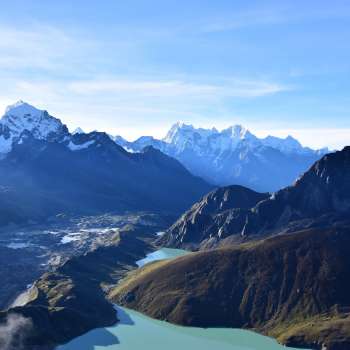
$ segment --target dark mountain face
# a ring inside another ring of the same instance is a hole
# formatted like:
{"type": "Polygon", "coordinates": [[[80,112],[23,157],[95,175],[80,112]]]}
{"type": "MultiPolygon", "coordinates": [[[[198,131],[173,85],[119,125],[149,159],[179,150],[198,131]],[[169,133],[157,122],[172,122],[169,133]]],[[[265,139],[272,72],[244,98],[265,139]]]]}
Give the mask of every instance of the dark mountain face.
{"type": "Polygon", "coordinates": [[[12,150],[0,162],[0,191],[1,224],[41,219],[62,212],[79,214],[123,210],[161,210],[173,212],[180,212],[187,208],[202,195],[212,188],[201,179],[193,176],[177,161],[150,147],[137,154],[128,153],[109,138],[107,134],[94,132],[89,134],[77,134],[61,139],[60,142],[34,138],[30,132],[25,131],[12,146],[12,150]]]}
{"type": "MultiPolygon", "coordinates": [[[[210,237],[215,231],[220,239],[224,235],[222,230],[223,220],[227,220],[230,217],[232,217],[232,213],[246,211],[253,207],[259,202],[269,197],[269,194],[259,193],[241,186],[234,185],[217,189],[205,196],[188,211],[176,222],[170,228],[165,236],[161,239],[163,243],[169,243],[168,239],[173,240],[172,243],[189,246],[198,244],[210,237]]],[[[243,220],[240,224],[244,224],[243,220]]]]}
{"type": "Polygon", "coordinates": [[[247,224],[244,234],[250,234],[256,232],[258,225],[263,225],[263,229],[267,230],[274,229],[279,229],[291,222],[304,219],[316,219],[323,215],[332,215],[346,218],[350,210],[350,147],[346,147],[341,151],[326,155],[322,159],[318,161],[292,186],[279,191],[271,196],[269,199],[258,204],[252,211],[252,220],[247,224]]]}
{"type": "Polygon", "coordinates": [[[145,267],[111,291],[111,298],[117,303],[144,313],[152,317],[187,326],[249,328],[275,337],[286,345],[317,349],[350,349],[350,285],[348,277],[350,273],[350,234],[349,227],[333,227],[328,229],[315,229],[276,237],[254,243],[246,244],[233,248],[225,248],[189,254],[171,261],[155,263],[145,267]]]}
{"type": "MultiPolygon", "coordinates": [[[[281,190],[269,196],[261,194],[259,200],[250,207],[237,205],[227,206],[222,210],[213,209],[207,202],[205,198],[200,202],[196,204],[171,227],[166,235],[162,238],[162,242],[171,246],[196,246],[234,236],[243,237],[255,235],[279,233],[284,230],[290,231],[314,225],[324,225],[339,220],[348,220],[350,211],[350,147],[346,147],[341,151],[326,155],[312,166],[294,185],[281,190]],[[209,213],[210,220],[205,216],[200,213],[209,213]],[[196,208],[202,208],[200,212],[196,208]],[[194,223],[198,223],[197,227],[194,223]]],[[[217,191],[216,196],[223,198],[223,192],[217,191]]],[[[240,196],[232,188],[232,196],[240,196]]]]}

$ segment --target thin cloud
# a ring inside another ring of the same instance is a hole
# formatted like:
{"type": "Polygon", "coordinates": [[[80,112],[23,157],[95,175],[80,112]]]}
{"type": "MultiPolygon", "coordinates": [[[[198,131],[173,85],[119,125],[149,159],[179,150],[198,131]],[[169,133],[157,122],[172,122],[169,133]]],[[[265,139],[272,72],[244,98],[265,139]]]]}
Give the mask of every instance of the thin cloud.
{"type": "Polygon", "coordinates": [[[286,17],[282,14],[275,11],[268,11],[254,11],[236,14],[232,14],[232,15],[228,17],[227,14],[219,18],[213,18],[209,20],[200,27],[200,31],[206,33],[211,33],[227,31],[235,30],[241,28],[260,25],[276,24],[285,22],[286,17]]]}
{"type": "Polygon", "coordinates": [[[291,134],[305,145],[315,148],[320,148],[327,146],[333,149],[339,149],[350,143],[350,128],[303,128],[297,129],[277,128],[272,125],[269,129],[265,122],[249,122],[245,117],[222,111],[217,107],[213,108],[217,113],[215,120],[212,114],[206,113],[206,108],[216,104],[220,107],[221,103],[214,100],[208,100],[208,91],[213,92],[223,98],[227,96],[240,95],[249,98],[253,96],[271,93],[280,90],[279,86],[275,87],[274,84],[240,80],[235,86],[225,87],[214,85],[208,89],[206,84],[198,85],[182,83],[178,84],[152,81],[140,82],[130,81],[125,85],[118,82],[103,84],[89,84],[85,81],[67,83],[63,82],[52,82],[18,81],[3,86],[12,88],[8,91],[2,90],[0,97],[0,107],[3,111],[6,105],[10,104],[21,98],[35,105],[39,108],[46,109],[53,115],[61,119],[72,129],[79,126],[88,131],[95,129],[121,135],[129,139],[134,139],[145,134],[153,135],[157,137],[163,137],[170,125],[178,120],[183,120],[198,126],[223,128],[229,125],[240,123],[247,127],[261,138],[269,134],[284,137],[291,134]],[[146,89],[152,89],[155,99],[148,96],[139,97],[146,89]],[[199,100],[187,94],[191,91],[198,97],[199,93],[203,94],[199,100]],[[117,100],[116,95],[125,97],[117,100]],[[180,86],[183,95],[179,95],[180,86]],[[91,92],[85,91],[90,87],[91,92]],[[71,90],[73,85],[76,91],[71,90]],[[173,99],[168,98],[173,95],[173,99]]]}
{"type": "Polygon", "coordinates": [[[259,98],[286,90],[286,87],[276,83],[237,79],[223,80],[219,83],[198,83],[181,80],[134,80],[117,79],[103,80],[99,79],[71,81],[37,80],[15,80],[2,81],[4,88],[1,92],[0,99],[0,107],[3,111],[7,105],[21,99],[42,109],[46,109],[51,114],[59,118],[71,128],[79,126],[88,131],[96,129],[122,135],[131,139],[141,136],[143,132],[159,136],[166,132],[170,123],[182,120],[196,124],[204,120],[211,119],[211,114],[206,112],[209,107],[219,114],[224,99],[253,98],[259,98]]]}
{"type": "Polygon", "coordinates": [[[86,36],[82,37],[79,34],[53,26],[41,24],[32,24],[18,28],[11,26],[0,25],[0,71],[2,70],[6,73],[9,69],[16,73],[22,71],[27,72],[31,70],[39,71],[41,70],[57,72],[60,71],[72,71],[73,67],[81,66],[85,65],[86,57],[95,57],[92,53],[97,51],[98,44],[92,40],[87,40],[86,36]]]}
{"type": "Polygon", "coordinates": [[[220,16],[210,18],[200,25],[199,24],[200,32],[207,33],[230,31],[242,28],[255,26],[276,25],[287,23],[299,22],[307,20],[323,20],[349,18],[350,16],[350,7],[348,3],[341,4],[337,4],[337,6],[327,7],[327,10],[321,7],[317,8],[316,6],[303,12],[296,2],[291,4],[279,4],[278,8],[274,3],[273,8],[261,7],[257,7],[251,10],[232,13],[231,14],[225,13],[220,16]]]}
{"type": "Polygon", "coordinates": [[[82,94],[110,93],[113,94],[135,94],[139,96],[168,97],[215,97],[236,97],[247,98],[258,97],[282,92],[291,89],[278,83],[255,81],[232,80],[230,83],[222,84],[201,84],[183,81],[172,80],[168,81],[151,81],[123,80],[115,79],[113,80],[98,80],[78,81],[69,84],[69,88],[72,92],[82,94]]]}
{"type": "Polygon", "coordinates": [[[55,28],[47,26],[37,26],[33,28],[16,29],[11,27],[2,27],[0,29],[1,36],[0,45],[0,68],[12,69],[35,68],[51,69],[60,64],[59,59],[63,57],[74,45],[74,41],[63,32],[55,28]]]}

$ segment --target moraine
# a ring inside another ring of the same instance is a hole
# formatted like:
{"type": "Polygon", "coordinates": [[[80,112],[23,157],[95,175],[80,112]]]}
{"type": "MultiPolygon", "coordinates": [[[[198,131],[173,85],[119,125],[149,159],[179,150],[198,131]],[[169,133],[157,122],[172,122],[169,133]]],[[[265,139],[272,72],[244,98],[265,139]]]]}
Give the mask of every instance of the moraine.
{"type": "MultiPolygon", "coordinates": [[[[78,350],[82,349],[87,350],[137,350],[142,349],[162,350],[193,349],[210,350],[214,349],[225,350],[282,350],[287,348],[279,344],[272,339],[247,330],[223,328],[211,328],[205,329],[201,328],[177,326],[166,322],[153,319],[135,311],[117,306],[116,307],[120,321],[116,326],[98,329],[93,330],[82,336],[77,338],[65,345],[58,347],[57,350],[78,350]]],[[[139,267],[156,260],[171,259],[186,254],[184,250],[164,248],[147,255],[147,257],[136,262],[139,267]]]]}

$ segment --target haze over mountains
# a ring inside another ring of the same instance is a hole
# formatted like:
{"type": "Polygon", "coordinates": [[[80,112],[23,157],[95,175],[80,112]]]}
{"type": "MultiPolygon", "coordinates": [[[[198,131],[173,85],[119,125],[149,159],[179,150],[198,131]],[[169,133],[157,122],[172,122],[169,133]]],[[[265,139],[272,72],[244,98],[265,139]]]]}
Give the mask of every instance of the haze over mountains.
{"type": "Polygon", "coordinates": [[[172,212],[180,212],[188,207],[212,187],[203,180],[194,176],[176,160],[151,147],[147,147],[140,153],[129,153],[117,144],[105,133],[95,132],[87,134],[70,134],[67,127],[59,120],[40,110],[23,102],[19,102],[8,108],[0,123],[0,181],[1,189],[0,196],[1,224],[38,220],[60,213],[89,214],[97,212],[135,210],[160,210],[172,212]]]}
{"type": "Polygon", "coordinates": [[[198,129],[182,124],[176,124],[163,140],[141,138],[133,143],[99,132],[84,133],[81,129],[71,133],[61,121],[21,101],[7,109],[0,123],[0,224],[40,222],[44,228],[47,219],[62,213],[80,216],[110,213],[135,213],[142,211],[181,215],[176,222],[159,237],[157,226],[131,225],[110,231],[110,236],[80,256],[72,256],[36,281],[27,294],[29,301],[0,313],[0,325],[14,315],[31,318],[31,327],[24,349],[50,349],[91,329],[113,324],[117,318],[111,301],[121,303],[155,317],[186,325],[252,328],[277,338],[285,344],[330,349],[346,349],[350,342],[348,328],[350,316],[349,286],[345,277],[349,271],[350,147],[320,157],[326,150],[316,151],[303,147],[291,137],[284,139],[269,137],[260,140],[239,125],[223,131],[198,129]],[[128,276],[123,283],[118,283],[134,267],[135,261],[160,246],[207,250],[165,263],[156,263],[128,276]],[[217,188],[189,171],[191,165],[206,178],[223,178],[229,171],[231,185],[217,188]],[[287,178],[284,173],[288,170],[289,186],[275,192],[257,191],[256,187],[279,187],[287,178]],[[241,186],[240,181],[247,181],[254,189],[241,186]],[[306,165],[313,159],[318,159],[308,170],[306,165]]]}
{"type": "Polygon", "coordinates": [[[150,210],[161,207],[165,210],[181,212],[216,185],[231,184],[238,184],[262,191],[273,191],[290,184],[327,150],[316,151],[301,146],[299,142],[291,137],[284,139],[270,136],[260,140],[241,126],[235,126],[222,131],[201,129],[181,123],[174,124],[163,140],[157,140],[151,137],[142,137],[134,142],[128,142],[121,137],[112,137],[105,133],[98,132],[84,133],[80,128],[70,133],[67,127],[58,119],[22,101],[8,107],[0,123],[1,193],[0,201],[3,212],[1,223],[17,222],[40,219],[62,212],[89,213],[100,211],[117,210],[150,210]]]}
{"type": "Polygon", "coordinates": [[[223,130],[197,128],[183,123],[175,123],[165,137],[161,140],[148,136],[141,137],[133,142],[128,142],[120,136],[115,137],[115,141],[129,151],[138,152],[149,145],[178,160],[195,175],[200,176],[210,183],[219,186],[235,184],[243,185],[262,192],[268,191],[272,192],[291,184],[318,159],[323,155],[329,152],[328,149],[314,150],[302,146],[297,140],[290,136],[284,139],[272,136],[260,139],[239,124],[223,130]]]}
{"type": "Polygon", "coordinates": [[[0,317],[0,350],[350,350],[350,0],[186,1],[78,1],[2,0],[0,16],[0,317]]]}

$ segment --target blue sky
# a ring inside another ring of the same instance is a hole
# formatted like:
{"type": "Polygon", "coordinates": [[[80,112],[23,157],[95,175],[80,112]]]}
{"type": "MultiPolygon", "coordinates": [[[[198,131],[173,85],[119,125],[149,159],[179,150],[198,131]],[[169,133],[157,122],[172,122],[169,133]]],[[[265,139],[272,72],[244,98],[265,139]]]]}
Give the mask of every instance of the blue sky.
{"type": "Polygon", "coordinates": [[[132,139],[145,134],[162,137],[171,125],[179,120],[199,126],[220,128],[239,123],[262,137],[268,133],[283,136],[291,134],[308,146],[339,148],[350,142],[350,1],[324,0],[294,1],[205,1],[158,1],[152,0],[56,1],[1,1],[0,24],[0,109],[20,98],[47,110],[73,128],[79,126],[88,131],[95,129],[106,131],[132,139]]]}

